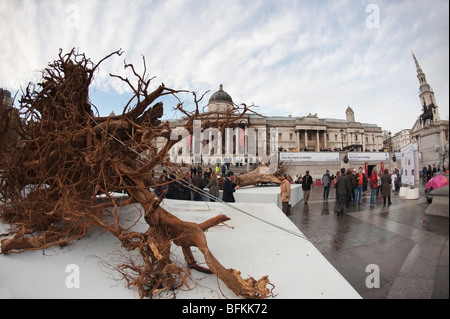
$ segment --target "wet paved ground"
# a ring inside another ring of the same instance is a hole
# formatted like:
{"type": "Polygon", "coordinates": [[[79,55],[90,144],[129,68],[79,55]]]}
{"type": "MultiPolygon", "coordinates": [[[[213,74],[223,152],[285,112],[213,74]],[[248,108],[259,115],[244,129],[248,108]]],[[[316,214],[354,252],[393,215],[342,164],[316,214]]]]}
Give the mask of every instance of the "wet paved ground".
{"type": "Polygon", "coordinates": [[[416,200],[402,198],[396,193],[391,196],[392,205],[383,207],[381,196],[374,207],[369,206],[370,195],[363,196],[361,205],[352,204],[345,210],[345,215],[336,217],[335,188],[331,189],[328,201],[322,200],[323,186],[314,186],[307,205],[302,201],[297,204],[290,218],[302,232],[346,279],[364,299],[449,299],[449,218],[426,215],[425,210],[429,205],[423,196],[416,200]],[[369,287],[376,285],[379,281],[379,288],[369,287]],[[375,276],[378,268],[380,276],[375,276]]]}

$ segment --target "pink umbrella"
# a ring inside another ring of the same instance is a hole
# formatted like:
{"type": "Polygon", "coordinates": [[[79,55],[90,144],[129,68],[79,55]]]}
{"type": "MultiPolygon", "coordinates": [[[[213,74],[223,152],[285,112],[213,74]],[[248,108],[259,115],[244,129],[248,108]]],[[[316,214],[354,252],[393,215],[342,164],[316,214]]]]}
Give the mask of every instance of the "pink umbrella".
{"type": "Polygon", "coordinates": [[[426,187],[426,188],[431,189],[429,188],[436,189],[445,186],[449,184],[449,180],[445,175],[441,175],[441,174],[433,177],[427,182],[426,187]]]}

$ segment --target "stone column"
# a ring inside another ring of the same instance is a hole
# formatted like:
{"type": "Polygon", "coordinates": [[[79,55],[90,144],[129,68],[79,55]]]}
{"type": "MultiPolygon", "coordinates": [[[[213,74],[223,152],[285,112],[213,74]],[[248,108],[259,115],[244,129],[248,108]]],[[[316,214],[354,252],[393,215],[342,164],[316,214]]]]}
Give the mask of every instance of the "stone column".
{"type": "Polygon", "coordinates": [[[367,150],[366,149],[366,146],[364,133],[362,133],[361,135],[362,143],[360,144],[364,145],[361,147],[363,147],[363,151],[367,150]]]}
{"type": "Polygon", "coordinates": [[[317,152],[320,151],[320,139],[319,132],[317,129],[316,134],[316,150],[317,152]]]}
{"type": "Polygon", "coordinates": [[[305,148],[308,148],[308,141],[307,130],[305,130],[305,148]]]}

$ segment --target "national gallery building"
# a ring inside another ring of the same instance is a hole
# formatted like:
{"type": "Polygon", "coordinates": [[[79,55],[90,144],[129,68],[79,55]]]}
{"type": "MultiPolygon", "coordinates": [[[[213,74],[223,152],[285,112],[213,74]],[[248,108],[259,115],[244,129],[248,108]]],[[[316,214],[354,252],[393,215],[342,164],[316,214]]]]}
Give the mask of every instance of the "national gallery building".
{"type": "MultiPolygon", "coordinates": [[[[309,114],[303,117],[281,116],[266,117],[253,114],[247,114],[231,125],[224,134],[213,128],[195,132],[195,124],[193,136],[186,136],[171,149],[170,157],[172,162],[190,164],[243,163],[261,161],[265,162],[263,157],[278,151],[283,152],[335,152],[339,151],[374,152],[383,151],[383,130],[375,124],[356,122],[353,110],[349,105],[345,111],[346,119],[319,118],[316,114],[309,114]]],[[[210,96],[205,117],[206,119],[210,113],[212,117],[225,113],[234,107],[233,99],[220,85],[219,90],[210,96]]],[[[174,132],[182,132],[187,118],[176,120],[169,121],[169,125],[174,132]]],[[[161,141],[157,141],[157,145],[161,146],[161,141]]]]}

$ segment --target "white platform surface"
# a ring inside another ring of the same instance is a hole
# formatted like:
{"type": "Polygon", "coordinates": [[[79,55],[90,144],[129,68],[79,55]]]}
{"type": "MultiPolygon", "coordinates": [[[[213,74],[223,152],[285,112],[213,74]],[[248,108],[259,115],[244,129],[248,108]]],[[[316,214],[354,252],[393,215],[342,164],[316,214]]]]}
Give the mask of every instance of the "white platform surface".
{"type": "MultiPolygon", "coordinates": [[[[237,203],[274,203],[281,209],[282,206],[280,198],[280,186],[245,186],[247,187],[240,188],[234,192],[234,196],[237,203]]],[[[303,199],[303,192],[300,184],[291,184],[291,197],[290,204],[294,206],[303,199]]],[[[220,192],[220,198],[222,198],[222,189],[220,192]]]]}
{"type": "MultiPolygon", "coordinates": [[[[220,203],[169,200],[165,199],[162,205],[173,214],[187,221],[200,222],[222,213],[232,218],[226,224],[214,227],[206,232],[209,248],[224,267],[239,270],[244,279],[251,277],[257,279],[267,275],[274,286],[273,292],[276,298],[289,299],[328,299],[362,298],[345,279],[302,234],[274,203],[236,203],[232,205],[248,213],[264,220],[264,222],[220,203]],[[293,235],[268,223],[293,231],[300,236],[293,235]]],[[[104,265],[104,261],[113,266],[124,261],[121,256],[125,253],[117,239],[109,234],[94,229],[90,235],[63,248],[53,247],[48,249],[18,254],[0,255],[0,298],[139,298],[136,290],[127,288],[125,283],[114,270],[104,265]],[[66,279],[73,275],[72,270],[66,271],[66,267],[72,263],[79,267],[80,288],[67,288],[66,279]]],[[[208,275],[192,270],[191,291],[184,288],[177,290],[176,299],[207,299],[240,298],[232,292],[214,275],[208,275]]],[[[137,219],[139,207],[130,205],[122,209],[121,216],[131,222],[137,219]]],[[[173,259],[184,266],[185,262],[180,248],[173,246],[173,259]]],[[[134,228],[143,231],[148,227],[142,217],[134,228]]],[[[200,263],[204,261],[202,254],[194,247],[194,254],[200,263]]],[[[161,293],[160,298],[174,298],[171,293],[161,293]]],[[[0,224],[0,233],[6,232],[6,226],[0,224]]]]}

